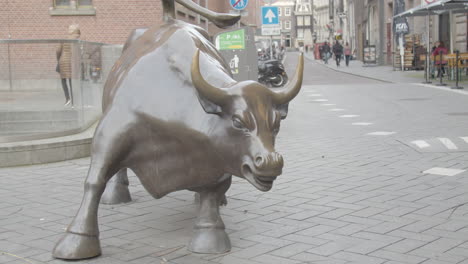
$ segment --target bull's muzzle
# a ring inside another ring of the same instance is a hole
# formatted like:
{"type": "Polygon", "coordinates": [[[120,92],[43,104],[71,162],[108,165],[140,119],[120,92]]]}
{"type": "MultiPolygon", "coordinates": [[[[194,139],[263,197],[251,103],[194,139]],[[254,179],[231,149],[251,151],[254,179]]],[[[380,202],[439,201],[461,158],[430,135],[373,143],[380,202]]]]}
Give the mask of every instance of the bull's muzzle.
{"type": "Polygon", "coordinates": [[[247,161],[243,163],[242,168],[242,176],[245,178],[258,189],[262,191],[267,191],[271,189],[274,181],[282,172],[283,164],[283,157],[278,153],[274,152],[272,153],[264,154],[260,154],[256,155],[252,161],[247,161]]]}
{"type": "Polygon", "coordinates": [[[276,152],[272,152],[274,153],[262,154],[256,155],[254,162],[254,163],[256,170],[261,171],[270,172],[272,173],[265,173],[268,174],[277,174],[276,176],[280,174],[283,166],[283,160],[282,156],[278,153],[276,152]]]}

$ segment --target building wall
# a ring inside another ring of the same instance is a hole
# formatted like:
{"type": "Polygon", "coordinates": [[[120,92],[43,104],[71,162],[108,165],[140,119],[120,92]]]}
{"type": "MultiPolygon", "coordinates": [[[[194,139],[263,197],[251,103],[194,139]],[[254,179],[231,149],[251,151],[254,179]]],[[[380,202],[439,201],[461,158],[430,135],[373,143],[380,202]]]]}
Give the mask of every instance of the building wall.
{"type": "MultiPolygon", "coordinates": [[[[75,23],[80,25],[82,40],[112,44],[123,44],[130,33],[134,28],[148,27],[162,22],[162,7],[161,0],[93,0],[93,5],[96,11],[96,15],[76,16],[55,16],[50,14],[50,10],[53,6],[53,0],[2,0],[0,11],[0,39],[8,39],[10,34],[12,39],[57,39],[66,38],[68,26],[75,23]]],[[[221,30],[205,19],[177,5],[177,18],[198,25],[206,29],[213,35],[221,30]]],[[[258,25],[259,15],[258,1],[250,1],[244,13],[248,15],[242,17],[240,25],[258,25]]],[[[227,1],[211,0],[194,0],[199,4],[214,11],[227,13],[232,9],[227,1]]]]}
{"type": "Polygon", "coordinates": [[[296,20],[294,13],[295,1],[289,0],[279,0],[272,5],[276,6],[281,9],[279,18],[280,20],[281,32],[281,36],[279,37],[280,45],[287,47],[295,47],[296,32],[295,31],[296,24],[295,20],[296,20]],[[286,11],[287,7],[290,11],[289,15],[286,15],[286,11]],[[289,22],[290,27],[288,29],[285,25],[289,22]],[[289,41],[289,45],[287,45],[288,43],[289,41]]]}
{"type": "Polygon", "coordinates": [[[59,39],[67,37],[68,26],[75,23],[79,24],[81,29],[81,39],[83,40],[113,44],[120,44],[124,43],[130,32],[134,29],[140,27],[147,27],[160,22],[162,14],[162,7],[159,0],[130,0],[126,1],[104,0],[94,0],[93,4],[96,9],[96,15],[92,16],[51,16],[48,10],[53,7],[53,0],[10,0],[6,4],[2,4],[0,19],[0,39],[8,39],[11,33],[11,39],[59,39]]]}
{"type": "Polygon", "coordinates": [[[329,5],[328,7],[329,0],[314,0],[314,10],[315,26],[315,30],[317,37],[317,42],[321,43],[327,41],[329,41],[330,37],[330,32],[327,26],[327,24],[328,26],[330,21],[329,16],[329,5]]]}
{"type": "Polygon", "coordinates": [[[296,30],[296,47],[301,46],[313,46],[312,30],[313,32],[313,22],[312,9],[311,0],[297,0],[295,8],[296,30]]]}

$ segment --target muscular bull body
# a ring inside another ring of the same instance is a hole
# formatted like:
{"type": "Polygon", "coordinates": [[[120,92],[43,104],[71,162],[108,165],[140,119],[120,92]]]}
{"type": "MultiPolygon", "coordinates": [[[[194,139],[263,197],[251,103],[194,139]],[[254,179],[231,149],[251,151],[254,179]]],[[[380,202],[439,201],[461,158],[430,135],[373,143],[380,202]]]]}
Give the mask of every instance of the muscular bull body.
{"type": "Polygon", "coordinates": [[[109,76],[105,86],[103,105],[104,114],[97,128],[92,145],[92,158],[81,206],[65,235],[56,245],[53,254],[56,258],[71,259],[83,259],[101,255],[97,217],[97,212],[100,199],[106,188],[107,202],[116,203],[130,199],[125,171],[128,167],[133,170],[146,190],[156,199],[174,191],[186,189],[200,193],[200,211],[189,246],[189,250],[202,253],[222,253],[230,250],[230,242],[219,214],[219,204],[230,186],[232,174],[244,178],[261,191],[269,191],[276,177],[281,174],[283,163],[282,156],[274,151],[275,137],[279,130],[280,120],[286,117],[288,102],[296,96],[300,89],[302,80],[303,60],[301,56],[296,75],[290,84],[279,92],[273,92],[256,82],[250,81],[237,83],[232,78],[228,67],[216,49],[206,38],[206,32],[195,26],[167,18],[164,24],[141,32],[141,37],[131,39],[109,76]]]}

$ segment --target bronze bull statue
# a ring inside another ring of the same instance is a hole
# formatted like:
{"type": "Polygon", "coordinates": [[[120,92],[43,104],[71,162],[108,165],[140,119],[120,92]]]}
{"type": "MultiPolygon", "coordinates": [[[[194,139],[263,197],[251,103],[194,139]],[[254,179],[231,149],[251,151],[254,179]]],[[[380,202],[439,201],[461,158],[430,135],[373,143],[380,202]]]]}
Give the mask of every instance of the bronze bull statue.
{"type": "MultiPolygon", "coordinates": [[[[254,81],[237,82],[233,80],[229,68],[201,28],[173,19],[173,1],[165,0],[165,23],[134,34],[130,39],[121,57],[116,63],[106,82],[103,100],[103,116],[94,135],[90,168],[85,182],[84,195],[79,211],[53,250],[53,257],[64,259],[84,259],[101,255],[97,214],[100,200],[104,192],[108,194],[106,200],[111,203],[125,202],[130,199],[126,174],[127,167],[133,170],[146,190],[155,198],[160,198],[171,192],[185,189],[199,193],[200,199],[199,213],[188,249],[200,253],[222,253],[230,250],[231,246],[219,213],[219,206],[231,184],[232,175],[244,178],[262,192],[270,190],[276,177],[281,174],[283,166],[282,156],[274,150],[275,139],[280,127],[280,121],[286,117],[289,103],[300,91],[303,73],[303,58],[301,54],[294,79],[282,89],[275,92],[254,81]]],[[[205,14],[220,27],[235,23],[240,18],[227,15],[205,14]]],[[[195,9],[190,0],[177,0],[195,9]]]]}

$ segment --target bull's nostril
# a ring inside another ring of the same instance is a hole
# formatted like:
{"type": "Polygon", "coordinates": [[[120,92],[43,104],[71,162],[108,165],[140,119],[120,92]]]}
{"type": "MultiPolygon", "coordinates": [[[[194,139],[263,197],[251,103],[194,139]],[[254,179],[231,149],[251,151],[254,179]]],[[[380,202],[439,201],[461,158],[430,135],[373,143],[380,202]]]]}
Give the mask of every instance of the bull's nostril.
{"type": "Polygon", "coordinates": [[[259,166],[263,163],[263,158],[261,156],[257,156],[255,160],[256,165],[259,166]]]}

